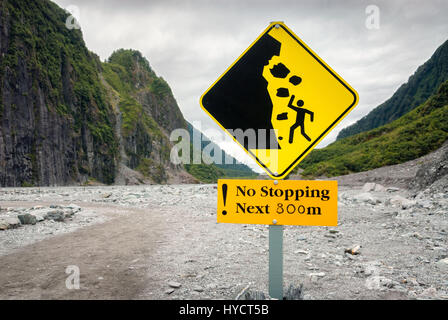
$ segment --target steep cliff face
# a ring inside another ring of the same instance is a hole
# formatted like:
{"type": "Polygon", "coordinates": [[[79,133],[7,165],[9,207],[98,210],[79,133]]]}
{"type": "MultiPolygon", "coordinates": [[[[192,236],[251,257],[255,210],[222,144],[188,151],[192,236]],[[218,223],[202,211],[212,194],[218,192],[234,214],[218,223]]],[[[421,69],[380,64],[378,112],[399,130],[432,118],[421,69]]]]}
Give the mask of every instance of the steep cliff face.
{"type": "Polygon", "coordinates": [[[114,123],[112,110],[105,96],[105,91],[98,78],[99,59],[86,49],[80,31],[67,29],[64,24],[67,14],[60,8],[48,1],[35,1],[18,0],[0,2],[0,186],[49,185],[63,185],[85,181],[89,176],[105,183],[113,183],[115,174],[117,158],[117,143],[113,129],[114,123]]]}
{"type": "Polygon", "coordinates": [[[171,164],[170,153],[172,144],[169,140],[169,136],[172,130],[179,128],[186,128],[186,123],[167,83],[152,70],[147,60],[138,51],[121,49],[114,52],[102,67],[102,74],[111,95],[116,97],[116,104],[117,120],[119,124],[116,135],[120,137],[120,156],[118,182],[128,183],[133,179],[144,183],[148,179],[157,183],[174,182],[186,182],[193,179],[185,171],[184,166],[171,164]],[[134,174],[129,175],[129,169],[135,170],[134,174]],[[138,173],[143,175],[138,178],[138,173]]]}
{"type": "Polygon", "coordinates": [[[185,122],[168,85],[151,70],[147,61],[136,51],[119,50],[111,56],[109,63],[102,64],[97,56],[87,50],[80,31],[65,27],[67,13],[49,1],[1,1],[0,8],[0,186],[61,185],[86,183],[90,178],[102,183],[164,183],[174,179],[177,183],[195,181],[182,166],[173,166],[169,160],[169,153],[172,146],[168,138],[169,132],[176,127],[186,128],[185,122]]]}
{"type": "Polygon", "coordinates": [[[189,183],[201,181],[215,181],[220,174],[215,167],[204,164],[186,166],[173,164],[170,160],[170,153],[173,146],[169,139],[171,131],[178,128],[188,130],[187,124],[166,81],[156,75],[145,58],[138,51],[121,49],[114,52],[106,62],[101,62],[97,56],[86,49],[80,30],[66,28],[65,23],[69,14],[48,0],[33,1],[21,0],[0,0],[0,186],[62,185],[85,184],[94,181],[107,184],[174,183],[189,183]],[[218,172],[212,177],[202,175],[203,168],[218,172]],[[200,168],[201,174],[197,174],[196,167],[200,168]]]}

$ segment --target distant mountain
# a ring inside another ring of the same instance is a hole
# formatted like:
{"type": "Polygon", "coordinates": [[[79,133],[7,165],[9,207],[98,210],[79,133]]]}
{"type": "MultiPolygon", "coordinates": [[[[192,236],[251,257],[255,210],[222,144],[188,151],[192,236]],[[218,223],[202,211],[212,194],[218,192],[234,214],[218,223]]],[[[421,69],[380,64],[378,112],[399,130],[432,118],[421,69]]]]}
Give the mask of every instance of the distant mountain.
{"type": "Polygon", "coordinates": [[[213,157],[215,156],[214,151],[221,155],[219,164],[213,164],[221,171],[220,178],[229,177],[251,177],[259,175],[246,165],[240,162],[228,154],[218,146],[214,143],[206,136],[199,131],[187,121],[187,124],[190,135],[191,142],[193,145],[193,138],[196,134],[201,140],[201,151],[208,146],[209,150],[213,150],[210,155],[213,157]]]}
{"type": "Polygon", "coordinates": [[[337,140],[362,132],[370,130],[391,122],[417,107],[429,98],[448,77],[448,40],[436,50],[430,59],[417,69],[417,71],[409,78],[407,83],[403,84],[393,95],[392,97],[374,109],[366,116],[361,119],[354,124],[343,129],[339,132],[337,140]]]}
{"type": "Polygon", "coordinates": [[[339,140],[322,149],[314,149],[298,166],[304,170],[301,174],[305,176],[334,176],[369,170],[383,166],[401,163],[420,157],[437,149],[448,139],[448,79],[439,88],[436,93],[425,102],[413,110],[396,120],[383,126],[339,140]]]}

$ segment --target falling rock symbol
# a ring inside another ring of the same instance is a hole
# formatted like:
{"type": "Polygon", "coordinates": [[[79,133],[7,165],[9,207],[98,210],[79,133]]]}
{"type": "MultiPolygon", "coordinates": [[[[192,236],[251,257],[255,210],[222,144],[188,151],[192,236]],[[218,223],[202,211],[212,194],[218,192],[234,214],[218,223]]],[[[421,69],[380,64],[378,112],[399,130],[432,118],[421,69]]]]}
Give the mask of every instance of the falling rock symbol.
{"type": "Polygon", "coordinates": [[[288,97],[289,95],[289,90],[286,88],[278,88],[277,91],[277,96],[280,97],[288,97]]]}
{"type": "Polygon", "coordinates": [[[270,69],[271,74],[276,78],[285,78],[290,72],[290,71],[283,63],[279,63],[275,65],[274,66],[274,67],[270,69]]]}
{"type": "Polygon", "coordinates": [[[293,76],[289,79],[289,81],[290,83],[296,86],[297,85],[301,83],[302,79],[301,77],[295,75],[293,76]]]}

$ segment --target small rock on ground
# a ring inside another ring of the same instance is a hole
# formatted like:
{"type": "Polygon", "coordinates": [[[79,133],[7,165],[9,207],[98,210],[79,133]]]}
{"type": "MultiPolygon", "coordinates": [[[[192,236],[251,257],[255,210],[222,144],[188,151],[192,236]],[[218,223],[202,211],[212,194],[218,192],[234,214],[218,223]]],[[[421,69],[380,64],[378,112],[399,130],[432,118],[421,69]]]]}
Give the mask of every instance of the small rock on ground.
{"type": "Polygon", "coordinates": [[[170,288],[174,288],[176,289],[181,287],[181,284],[177,282],[173,281],[169,281],[171,282],[168,282],[168,286],[172,287],[170,288]]]}

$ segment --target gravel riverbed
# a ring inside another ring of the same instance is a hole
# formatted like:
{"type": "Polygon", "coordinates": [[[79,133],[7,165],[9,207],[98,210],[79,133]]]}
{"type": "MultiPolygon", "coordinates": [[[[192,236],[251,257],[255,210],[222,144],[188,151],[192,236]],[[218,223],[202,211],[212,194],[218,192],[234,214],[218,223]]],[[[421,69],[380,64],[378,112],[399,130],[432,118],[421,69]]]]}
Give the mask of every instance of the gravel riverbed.
{"type": "MultiPolygon", "coordinates": [[[[38,222],[0,231],[0,298],[116,299],[233,299],[245,288],[267,292],[268,276],[268,226],[258,225],[216,224],[216,185],[152,185],[147,186],[71,187],[45,188],[4,188],[0,190],[0,220],[38,211],[44,214],[52,210],[68,211],[79,206],[74,214],[68,214],[64,221],[54,221],[48,217],[38,222]],[[80,268],[80,289],[67,289],[67,267],[73,265],[80,268]]],[[[361,186],[339,186],[338,227],[286,226],[284,234],[284,284],[303,285],[304,299],[448,299],[448,196],[443,192],[429,196],[423,193],[416,196],[406,189],[372,183],[361,186]]]]}

